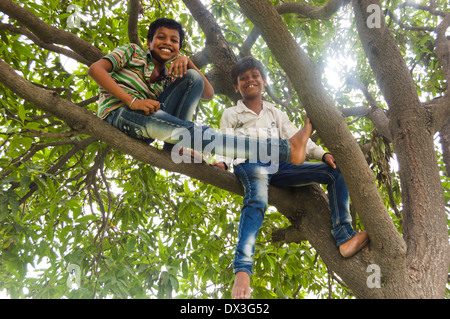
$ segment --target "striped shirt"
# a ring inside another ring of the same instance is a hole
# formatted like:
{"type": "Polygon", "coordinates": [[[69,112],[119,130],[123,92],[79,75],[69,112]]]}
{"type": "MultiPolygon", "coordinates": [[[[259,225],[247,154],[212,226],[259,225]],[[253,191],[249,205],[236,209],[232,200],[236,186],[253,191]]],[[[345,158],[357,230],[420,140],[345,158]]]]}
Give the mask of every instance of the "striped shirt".
{"type": "MultiPolygon", "coordinates": [[[[102,58],[109,60],[112,64],[111,76],[121,88],[132,96],[141,99],[151,99],[156,100],[161,93],[166,89],[168,85],[174,81],[174,78],[167,76],[167,68],[157,80],[151,83],[150,78],[154,68],[154,64],[152,63],[150,53],[145,51],[135,44],[127,44],[117,48],[102,58]]],[[[125,103],[118,99],[102,88],[99,89],[100,95],[98,105],[98,116],[103,119],[113,110],[126,105],[125,103]]]]}

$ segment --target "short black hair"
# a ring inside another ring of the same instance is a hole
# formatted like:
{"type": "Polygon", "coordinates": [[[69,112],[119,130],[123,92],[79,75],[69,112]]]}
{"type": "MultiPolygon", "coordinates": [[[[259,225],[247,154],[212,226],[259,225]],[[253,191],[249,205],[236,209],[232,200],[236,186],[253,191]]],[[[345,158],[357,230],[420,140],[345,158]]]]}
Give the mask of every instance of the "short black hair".
{"type": "Polygon", "coordinates": [[[182,48],[185,35],[182,25],[178,22],[172,19],[166,18],[161,18],[154,21],[150,24],[147,36],[147,40],[152,41],[157,29],[161,27],[165,27],[169,29],[174,29],[178,31],[179,35],[180,50],[182,48]]]}
{"type": "Polygon", "coordinates": [[[250,70],[258,70],[261,74],[262,77],[265,81],[266,77],[266,73],[265,69],[263,65],[260,61],[256,59],[251,56],[246,56],[238,61],[231,69],[231,73],[233,85],[237,85],[238,84],[238,80],[237,80],[240,75],[250,70]]]}

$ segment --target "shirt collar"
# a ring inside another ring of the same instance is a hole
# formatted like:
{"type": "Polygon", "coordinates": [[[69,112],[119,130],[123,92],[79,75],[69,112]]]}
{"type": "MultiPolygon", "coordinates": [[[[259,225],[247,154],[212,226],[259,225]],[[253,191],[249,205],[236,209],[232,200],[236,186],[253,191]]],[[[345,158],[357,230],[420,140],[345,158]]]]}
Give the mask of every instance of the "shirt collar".
{"type": "MultiPolygon", "coordinates": [[[[236,112],[241,113],[247,112],[251,113],[255,113],[254,112],[247,108],[243,102],[242,98],[241,100],[238,100],[236,107],[236,112]]],[[[273,104],[267,101],[263,100],[263,108],[262,112],[264,112],[264,110],[268,110],[272,108],[273,106],[273,104]]]]}

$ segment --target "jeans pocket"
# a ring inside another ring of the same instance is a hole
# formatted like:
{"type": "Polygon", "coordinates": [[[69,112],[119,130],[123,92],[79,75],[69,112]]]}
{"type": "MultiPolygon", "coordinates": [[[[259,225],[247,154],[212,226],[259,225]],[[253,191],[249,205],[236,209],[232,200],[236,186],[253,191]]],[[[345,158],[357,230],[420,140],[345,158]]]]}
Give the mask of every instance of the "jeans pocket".
{"type": "Polygon", "coordinates": [[[140,115],[135,113],[134,111],[128,110],[124,107],[121,107],[117,109],[112,111],[104,120],[118,129],[129,136],[139,140],[143,140],[149,143],[154,140],[149,138],[144,135],[144,131],[142,125],[139,125],[136,120],[140,115]]]}

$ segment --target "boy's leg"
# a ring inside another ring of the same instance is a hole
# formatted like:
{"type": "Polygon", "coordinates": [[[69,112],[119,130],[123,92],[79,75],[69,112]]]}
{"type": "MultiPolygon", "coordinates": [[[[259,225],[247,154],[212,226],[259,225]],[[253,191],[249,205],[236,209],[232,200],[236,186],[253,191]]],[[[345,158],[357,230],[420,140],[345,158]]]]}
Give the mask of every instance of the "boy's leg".
{"type": "Polygon", "coordinates": [[[289,162],[298,165],[302,165],[306,158],[306,146],[309,139],[313,131],[313,127],[309,119],[306,115],[305,119],[305,123],[303,127],[295,134],[289,140],[291,144],[291,156],[289,162]]]}
{"type": "Polygon", "coordinates": [[[349,210],[349,194],[343,177],[338,168],[334,169],[327,164],[315,162],[307,162],[302,165],[298,166],[287,163],[280,163],[280,168],[278,172],[272,176],[270,183],[275,186],[299,186],[313,183],[326,184],[330,207],[330,211],[333,225],[332,233],[337,243],[337,246],[340,246],[352,239],[356,234],[351,225],[352,219],[349,210]]]}
{"type": "Polygon", "coordinates": [[[204,88],[204,83],[200,74],[196,70],[189,69],[185,75],[182,78],[178,78],[163,91],[158,98],[158,101],[164,104],[164,111],[172,115],[181,119],[190,121],[199,102],[204,88]]]}
{"type": "Polygon", "coordinates": [[[202,152],[221,155],[233,158],[244,158],[257,160],[262,157],[266,158],[267,154],[262,151],[276,149],[278,157],[280,161],[288,161],[291,156],[291,149],[289,140],[277,139],[258,140],[258,139],[221,133],[206,126],[201,126],[189,121],[185,121],[175,117],[161,110],[147,116],[142,112],[130,110],[128,107],[120,107],[109,114],[105,121],[112,125],[133,138],[144,140],[152,138],[167,142],[202,152]]]}
{"type": "Polygon", "coordinates": [[[232,293],[232,297],[236,299],[248,299],[251,293],[250,286],[250,277],[253,271],[253,261],[252,257],[255,250],[255,245],[258,233],[263,221],[265,212],[268,204],[268,187],[270,176],[267,172],[267,166],[263,166],[258,163],[250,163],[246,162],[235,167],[234,172],[241,182],[244,188],[245,195],[241,212],[239,226],[238,238],[233,265],[234,271],[236,275],[232,293]]]}
{"type": "MultiPolygon", "coordinates": [[[[189,69],[185,75],[181,78],[178,78],[165,89],[158,98],[158,100],[162,106],[162,110],[182,120],[191,121],[195,110],[200,100],[204,87],[204,83],[200,74],[196,70],[189,69]]],[[[163,149],[167,150],[171,150],[174,144],[165,143],[163,149]]]]}

